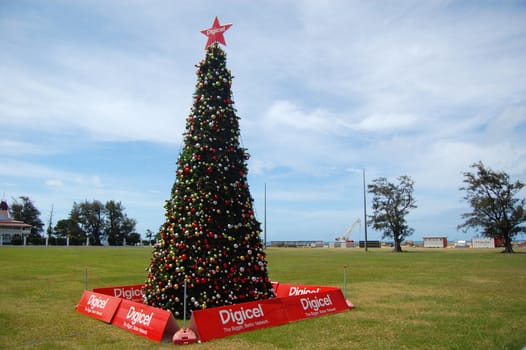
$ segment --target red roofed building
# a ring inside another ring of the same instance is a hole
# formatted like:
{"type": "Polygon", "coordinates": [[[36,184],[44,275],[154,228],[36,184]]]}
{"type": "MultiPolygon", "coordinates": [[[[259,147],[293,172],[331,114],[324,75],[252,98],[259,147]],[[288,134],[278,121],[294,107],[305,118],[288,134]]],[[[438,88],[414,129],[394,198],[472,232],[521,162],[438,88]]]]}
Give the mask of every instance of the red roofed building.
{"type": "Polygon", "coordinates": [[[19,235],[20,237],[24,237],[28,236],[31,232],[31,225],[24,223],[25,222],[15,220],[10,217],[8,204],[4,201],[0,201],[0,245],[3,245],[5,243],[11,243],[12,239],[15,235],[19,235]]]}

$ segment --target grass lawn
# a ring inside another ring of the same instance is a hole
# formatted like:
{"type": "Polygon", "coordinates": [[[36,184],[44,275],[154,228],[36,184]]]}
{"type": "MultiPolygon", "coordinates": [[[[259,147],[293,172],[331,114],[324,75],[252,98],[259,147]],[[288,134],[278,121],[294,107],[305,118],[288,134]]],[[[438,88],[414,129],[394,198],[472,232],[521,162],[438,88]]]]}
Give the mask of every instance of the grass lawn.
{"type": "MultiPolygon", "coordinates": [[[[526,346],[526,250],[516,249],[517,254],[507,255],[496,249],[425,249],[407,248],[405,253],[395,254],[386,249],[370,249],[367,254],[361,249],[304,249],[269,248],[267,252],[271,279],[278,282],[336,286],[343,288],[343,266],[347,264],[347,296],[357,307],[352,311],[298,322],[284,326],[269,328],[195,345],[186,345],[187,349],[465,349],[521,349],[526,346]]],[[[75,307],[85,287],[87,270],[88,289],[119,285],[143,283],[151,253],[150,248],[66,247],[0,247],[0,349],[173,349],[172,343],[156,343],[76,312],[75,307]]]]}

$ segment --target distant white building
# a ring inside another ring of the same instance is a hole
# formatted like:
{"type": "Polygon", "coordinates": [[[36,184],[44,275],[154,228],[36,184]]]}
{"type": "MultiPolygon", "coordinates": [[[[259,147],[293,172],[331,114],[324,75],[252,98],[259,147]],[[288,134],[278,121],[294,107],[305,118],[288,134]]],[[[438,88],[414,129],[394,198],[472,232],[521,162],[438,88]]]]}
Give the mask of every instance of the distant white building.
{"type": "Polygon", "coordinates": [[[423,237],[424,247],[425,248],[443,248],[447,247],[448,242],[447,237],[423,237]]]}
{"type": "Polygon", "coordinates": [[[478,237],[474,238],[472,238],[472,248],[495,248],[495,242],[494,238],[490,238],[482,237],[484,238],[478,237]]]}
{"type": "Polygon", "coordinates": [[[455,242],[454,247],[457,248],[468,248],[469,246],[466,240],[457,240],[459,241],[455,242]]]}
{"type": "Polygon", "coordinates": [[[13,236],[18,235],[23,238],[27,237],[30,234],[32,226],[23,222],[12,219],[9,214],[9,208],[7,202],[1,200],[0,205],[0,245],[3,245],[5,243],[11,243],[13,236]]]}

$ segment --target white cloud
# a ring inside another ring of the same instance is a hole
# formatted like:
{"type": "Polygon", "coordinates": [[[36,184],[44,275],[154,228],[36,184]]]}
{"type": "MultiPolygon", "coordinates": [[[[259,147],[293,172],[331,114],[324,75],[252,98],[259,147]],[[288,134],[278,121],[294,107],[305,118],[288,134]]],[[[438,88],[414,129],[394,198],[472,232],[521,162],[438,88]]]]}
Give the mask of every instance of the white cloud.
{"type": "Polygon", "coordinates": [[[326,134],[344,134],[346,127],[341,119],[326,110],[318,109],[311,111],[303,111],[296,105],[288,101],[283,100],[272,103],[265,115],[264,126],[272,129],[287,128],[292,128],[296,130],[303,131],[326,134]]]}
{"type": "MultiPolygon", "coordinates": [[[[44,148],[33,143],[27,143],[29,142],[8,139],[0,140],[0,147],[1,153],[5,156],[10,156],[14,157],[19,156],[30,154],[45,154],[50,152],[51,150],[44,148]]],[[[10,135],[5,135],[8,137],[10,135]]]]}
{"type": "MultiPolygon", "coordinates": [[[[79,78],[73,79],[67,75],[61,82],[45,73],[34,72],[31,78],[25,77],[22,72],[14,67],[6,76],[11,85],[5,96],[6,103],[0,104],[3,116],[11,116],[2,122],[11,127],[23,126],[28,132],[37,130],[52,133],[58,130],[75,130],[79,133],[106,140],[145,140],[158,142],[179,143],[189,104],[181,101],[190,101],[190,97],[178,100],[173,98],[177,91],[168,86],[166,78],[155,80],[153,72],[157,69],[169,71],[171,65],[163,60],[151,59],[145,67],[133,60],[129,61],[122,55],[109,62],[93,62],[79,78]],[[142,88],[143,84],[137,82],[148,82],[148,88],[142,88]],[[141,70],[149,70],[149,72],[137,72],[141,70]]],[[[85,60],[69,57],[80,67],[85,60]]],[[[191,96],[191,89],[186,89],[186,94],[191,96]]]]}
{"type": "Polygon", "coordinates": [[[62,180],[54,179],[50,179],[45,181],[46,186],[53,188],[62,188],[64,187],[64,183],[62,180]]]}
{"type": "MultiPolygon", "coordinates": [[[[136,141],[179,146],[195,83],[194,65],[202,58],[205,39],[198,31],[210,25],[214,15],[234,25],[227,35],[228,64],[234,76],[233,91],[241,122],[242,141],[252,156],[248,164],[252,180],[272,182],[276,197],[289,206],[288,214],[275,219],[285,234],[296,219],[310,219],[297,206],[310,207],[304,212],[317,212],[321,221],[337,218],[343,223],[345,210],[324,210],[319,202],[339,201],[348,194],[349,179],[360,184],[361,174],[350,174],[346,169],[366,169],[367,178],[408,174],[414,178],[422,204],[415,215],[423,224],[427,219],[438,220],[432,213],[454,213],[462,174],[471,163],[480,160],[497,169],[508,170],[523,180],[526,175],[526,145],[523,135],[526,128],[525,11],[517,4],[462,4],[452,1],[406,1],[401,3],[342,1],[267,1],[255,4],[235,1],[187,3],[102,1],[75,4],[57,3],[29,7],[21,3],[16,11],[0,14],[0,34],[4,49],[0,54],[0,128],[9,135],[0,141],[0,148],[4,150],[0,172],[5,182],[20,187],[19,178],[43,185],[42,193],[56,193],[68,200],[124,198],[143,221],[142,206],[151,210],[169,194],[150,192],[152,179],[143,179],[146,188],[126,184],[127,176],[117,167],[108,169],[61,163],[58,154],[67,159],[83,159],[80,151],[98,155],[100,142],[107,145],[136,141]]],[[[301,234],[315,236],[311,222],[301,227],[301,234]]],[[[103,150],[113,156],[136,160],[109,148],[103,150]]],[[[360,199],[352,199],[350,206],[360,208],[360,199]]]]}
{"type": "Polygon", "coordinates": [[[357,124],[357,129],[374,132],[375,131],[381,131],[383,130],[391,132],[399,130],[409,129],[415,125],[418,120],[416,116],[411,115],[391,114],[385,114],[381,115],[373,115],[369,116],[362,120],[357,124]]]}

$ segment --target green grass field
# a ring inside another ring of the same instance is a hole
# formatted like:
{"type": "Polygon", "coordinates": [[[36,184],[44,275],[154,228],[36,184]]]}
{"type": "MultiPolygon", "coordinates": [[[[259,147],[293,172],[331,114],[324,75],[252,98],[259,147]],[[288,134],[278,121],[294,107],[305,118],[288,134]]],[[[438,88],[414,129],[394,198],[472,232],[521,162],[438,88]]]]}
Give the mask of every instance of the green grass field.
{"type": "MultiPolygon", "coordinates": [[[[405,253],[395,254],[386,249],[370,249],[368,253],[357,249],[300,249],[271,248],[267,250],[271,279],[278,282],[337,286],[343,288],[343,266],[347,264],[347,296],[357,307],[351,311],[242,334],[201,344],[185,345],[187,349],[460,349],[521,349],[526,346],[526,250],[517,250],[519,254],[505,255],[498,250],[462,249],[406,249],[405,253]]],[[[75,307],[85,287],[87,270],[88,289],[108,286],[143,283],[150,256],[150,248],[44,247],[0,247],[0,349],[173,349],[172,343],[156,343],[76,312],[75,307]]]]}

